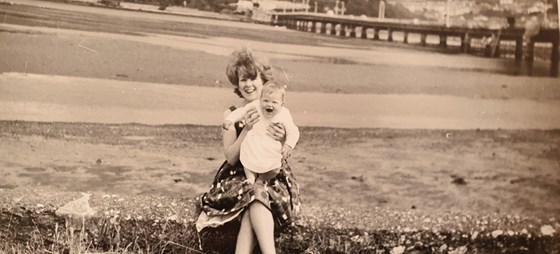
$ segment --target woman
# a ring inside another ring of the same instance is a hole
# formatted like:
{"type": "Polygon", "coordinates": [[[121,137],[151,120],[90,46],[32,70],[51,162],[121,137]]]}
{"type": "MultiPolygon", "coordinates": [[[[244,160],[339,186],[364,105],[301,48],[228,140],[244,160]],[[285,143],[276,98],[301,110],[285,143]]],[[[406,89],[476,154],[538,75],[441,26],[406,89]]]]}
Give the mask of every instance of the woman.
{"type": "MultiPolygon", "coordinates": [[[[200,232],[208,227],[219,228],[227,228],[228,224],[235,224],[240,223],[236,242],[235,253],[252,253],[257,244],[263,254],[275,253],[274,236],[274,228],[279,229],[291,223],[300,207],[299,188],[295,181],[290,168],[285,159],[278,174],[268,176],[264,181],[253,185],[247,182],[244,174],[243,167],[239,161],[240,146],[248,132],[259,119],[258,113],[254,110],[249,110],[242,121],[235,124],[235,128],[222,129],[223,145],[226,160],[220,168],[214,179],[211,189],[200,198],[202,211],[197,222],[197,230],[200,232]]],[[[233,52],[231,60],[226,69],[227,76],[234,88],[234,92],[243,99],[244,105],[260,98],[263,84],[272,79],[272,72],[271,68],[264,59],[254,57],[250,49],[244,48],[233,52]]],[[[279,141],[283,142],[285,138],[285,130],[283,126],[271,124],[268,128],[270,136],[279,141]]],[[[232,107],[223,114],[226,116],[236,108],[232,107]]]]}

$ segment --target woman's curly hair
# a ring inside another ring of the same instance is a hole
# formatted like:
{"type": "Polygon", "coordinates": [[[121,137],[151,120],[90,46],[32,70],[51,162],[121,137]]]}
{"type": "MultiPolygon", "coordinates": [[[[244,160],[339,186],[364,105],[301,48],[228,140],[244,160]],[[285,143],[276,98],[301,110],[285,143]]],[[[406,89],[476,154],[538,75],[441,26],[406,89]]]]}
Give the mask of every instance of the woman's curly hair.
{"type": "Polygon", "coordinates": [[[244,47],[235,51],[231,54],[231,58],[226,68],[226,74],[231,84],[235,87],[234,91],[239,97],[243,98],[239,90],[239,78],[242,77],[246,78],[255,79],[259,73],[264,84],[273,78],[272,69],[268,62],[266,58],[255,56],[249,48],[244,47]]]}

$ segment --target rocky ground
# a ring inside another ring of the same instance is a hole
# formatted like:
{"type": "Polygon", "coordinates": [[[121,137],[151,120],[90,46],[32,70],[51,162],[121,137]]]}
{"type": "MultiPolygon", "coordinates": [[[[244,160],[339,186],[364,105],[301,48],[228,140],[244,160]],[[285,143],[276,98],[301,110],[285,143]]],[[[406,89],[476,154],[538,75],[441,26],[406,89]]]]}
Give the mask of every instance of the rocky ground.
{"type": "MultiPolygon", "coordinates": [[[[558,149],[556,140],[560,139],[559,131],[507,131],[499,130],[445,131],[455,140],[450,142],[440,130],[344,129],[320,128],[302,128],[302,140],[291,162],[300,185],[305,205],[298,223],[281,234],[277,241],[282,253],[368,252],[374,250],[384,253],[400,250],[417,253],[491,253],[497,250],[508,252],[553,253],[557,248],[558,210],[558,149]]],[[[93,218],[82,237],[104,243],[94,245],[103,248],[114,248],[135,244],[130,250],[152,249],[172,251],[199,247],[193,227],[196,211],[196,197],[206,189],[220,161],[218,128],[211,126],[170,125],[164,126],[23,122],[2,121],[0,137],[4,146],[0,155],[2,163],[2,224],[8,225],[0,235],[11,242],[44,230],[42,237],[53,238],[56,224],[62,230],[72,226],[77,230],[80,224],[70,224],[54,213],[69,202],[88,194],[93,218]],[[133,241],[138,237],[145,240],[142,244],[133,241]]],[[[226,235],[203,232],[205,250],[231,248],[235,227],[226,235]]],[[[61,241],[55,248],[70,248],[61,241]]],[[[77,209],[85,214],[90,210],[77,209]]]]}

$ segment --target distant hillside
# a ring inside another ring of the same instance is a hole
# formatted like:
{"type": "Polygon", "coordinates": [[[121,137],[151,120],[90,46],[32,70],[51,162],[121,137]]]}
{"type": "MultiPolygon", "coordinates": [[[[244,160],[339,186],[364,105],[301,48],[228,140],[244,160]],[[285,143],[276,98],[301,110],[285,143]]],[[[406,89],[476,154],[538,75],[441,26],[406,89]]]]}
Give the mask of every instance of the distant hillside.
{"type": "MultiPolygon", "coordinates": [[[[451,8],[458,8],[458,6],[473,6],[470,13],[476,15],[480,14],[481,15],[493,17],[499,16],[500,17],[524,15],[531,9],[535,9],[535,6],[544,7],[546,0],[512,0],[512,4],[500,4],[500,0],[450,0],[451,8]],[[473,3],[471,4],[464,4],[466,3],[473,3]]],[[[435,3],[444,4],[448,0],[391,0],[394,2],[401,4],[405,9],[412,4],[417,4],[420,2],[425,3],[426,6],[434,6],[435,3]]],[[[547,12],[554,15],[558,13],[558,0],[548,0],[547,4],[551,7],[547,12]]]]}
{"type": "MultiPolygon", "coordinates": [[[[340,2],[345,2],[346,11],[345,14],[358,16],[365,15],[371,17],[377,17],[379,10],[379,4],[380,0],[346,0],[340,2]]],[[[399,3],[395,5],[390,4],[386,4],[385,13],[385,17],[390,18],[413,18],[418,16],[411,12],[401,4],[399,3]]],[[[327,8],[333,10],[335,6],[335,0],[317,0],[318,11],[325,13],[327,8]]],[[[311,0],[310,4],[313,10],[315,0],[311,0]]]]}

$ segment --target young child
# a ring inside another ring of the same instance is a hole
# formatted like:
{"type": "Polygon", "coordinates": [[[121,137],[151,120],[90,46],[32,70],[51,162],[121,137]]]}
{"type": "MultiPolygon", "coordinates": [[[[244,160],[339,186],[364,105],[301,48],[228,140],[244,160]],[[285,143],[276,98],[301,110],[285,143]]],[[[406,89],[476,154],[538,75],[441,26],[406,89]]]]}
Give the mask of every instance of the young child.
{"type": "Polygon", "coordinates": [[[256,100],[242,107],[235,110],[228,115],[224,121],[223,128],[227,130],[236,122],[241,120],[249,109],[255,108],[260,116],[260,119],[247,134],[240,147],[240,160],[244,167],[244,171],[248,182],[254,183],[258,174],[264,174],[270,172],[274,172],[281,167],[282,158],[289,157],[299,139],[300,134],[288,109],[284,107],[285,87],[281,84],[273,81],[269,81],[263,86],[260,100],[256,100]],[[286,130],[286,140],[284,144],[268,136],[266,128],[271,123],[279,123],[283,124],[286,130]]]}

